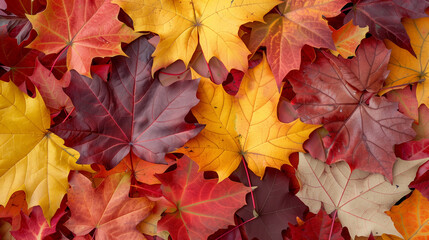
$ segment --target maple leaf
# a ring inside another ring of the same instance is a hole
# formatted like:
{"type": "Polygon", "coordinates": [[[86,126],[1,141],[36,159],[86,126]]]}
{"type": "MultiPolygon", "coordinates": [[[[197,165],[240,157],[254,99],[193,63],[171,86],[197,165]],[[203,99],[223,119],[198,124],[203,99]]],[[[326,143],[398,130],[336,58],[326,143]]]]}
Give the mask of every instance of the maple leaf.
{"type": "Polygon", "coordinates": [[[299,105],[297,109],[300,117],[306,122],[316,124],[323,124],[330,134],[323,139],[327,154],[327,164],[343,160],[347,161],[352,169],[359,169],[382,174],[392,181],[392,174],[391,170],[396,159],[393,145],[412,140],[415,134],[411,127],[413,120],[403,115],[397,111],[398,104],[390,102],[384,98],[373,95],[380,89],[387,74],[387,61],[389,57],[389,52],[381,41],[370,38],[362,41],[355,58],[351,59],[336,58],[329,54],[318,53],[316,61],[312,64],[308,63],[304,64],[301,69],[290,74],[288,78],[296,94],[292,102],[299,105]]]}
{"type": "Polygon", "coordinates": [[[14,193],[13,193],[8,202],[6,206],[0,206],[0,218],[11,218],[12,220],[12,229],[15,230],[19,229],[21,222],[21,213],[22,211],[25,215],[29,215],[30,211],[28,209],[24,191],[19,191],[14,193]]]}
{"type": "Polygon", "coordinates": [[[260,64],[246,73],[242,81],[240,89],[235,98],[224,91],[221,85],[216,85],[207,79],[202,79],[197,94],[200,101],[192,110],[199,123],[206,125],[199,135],[189,141],[178,151],[186,154],[200,165],[200,171],[216,171],[221,181],[228,177],[239,165],[244,155],[250,169],[258,176],[262,178],[266,167],[280,168],[283,164],[289,164],[288,156],[293,152],[304,151],[302,147],[303,142],[308,139],[309,134],[320,126],[301,123],[299,119],[291,123],[281,123],[277,117],[277,106],[280,95],[277,90],[275,81],[265,57],[260,64]]]}
{"type": "Polygon", "coordinates": [[[32,82],[27,78],[33,73],[34,69],[35,59],[41,54],[38,51],[30,49],[24,48],[26,43],[17,44],[16,39],[10,37],[7,32],[6,26],[0,26],[0,42],[3,44],[0,44],[0,63],[7,67],[8,71],[2,75],[0,79],[6,81],[10,80],[14,82],[22,90],[26,91],[27,87],[27,82],[32,82]]]}
{"type": "Polygon", "coordinates": [[[156,164],[149,162],[143,160],[137,157],[133,153],[129,153],[116,167],[108,171],[105,169],[103,165],[99,165],[100,169],[98,173],[93,178],[104,178],[110,175],[123,172],[130,171],[133,176],[140,182],[147,184],[160,184],[159,180],[155,176],[155,174],[160,174],[165,172],[169,167],[175,163],[174,159],[172,159],[166,156],[165,160],[168,164],[156,164]]]}
{"type": "MultiPolygon", "coordinates": [[[[252,195],[247,195],[247,205],[240,209],[236,214],[245,220],[257,217],[253,220],[244,225],[247,234],[250,239],[283,239],[281,234],[282,230],[286,229],[289,223],[296,223],[296,217],[302,217],[306,207],[294,194],[289,191],[289,177],[277,169],[267,168],[265,176],[262,180],[249,171],[251,186],[258,186],[253,192],[254,201],[256,208],[252,205],[252,195]]],[[[239,176],[241,182],[245,183],[249,182],[243,166],[233,175],[239,176]]]]}
{"type": "Polygon", "coordinates": [[[7,25],[8,32],[11,37],[15,38],[18,45],[29,38],[32,28],[31,24],[26,17],[25,14],[35,14],[41,11],[45,8],[46,2],[43,0],[4,0],[5,8],[6,15],[0,14],[0,25],[7,25]]]}
{"type": "Polygon", "coordinates": [[[185,156],[178,160],[177,169],[157,176],[162,184],[162,191],[165,198],[174,204],[175,209],[167,209],[166,213],[158,223],[158,231],[165,230],[169,232],[173,239],[207,239],[207,237],[218,229],[234,224],[234,214],[236,210],[245,204],[245,195],[251,190],[240,183],[227,179],[218,184],[216,179],[205,180],[203,174],[198,172],[198,167],[192,160],[185,156]]]}
{"type": "Polygon", "coordinates": [[[94,189],[90,180],[81,174],[73,174],[69,182],[71,188],[68,192],[68,200],[67,204],[71,211],[71,217],[64,225],[77,235],[84,235],[90,233],[95,227],[94,239],[134,239],[143,238],[140,232],[138,232],[136,227],[138,223],[148,216],[154,205],[150,200],[144,197],[136,198],[128,198],[131,178],[129,174],[116,174],[108,176],[98,187],[94,189]]]}
{"type": "Polygon", "coordinates": [[[70,77],[69,73],[65,75],[63,79],[57,80],[54,75],[52,75],[50,71],[43,66],[37,58],[34,72],[29,78],[38,89],[45,103],[47,108],[50,110],[51,114],[55,114],[59,113],[62,109],[66,109],[69,113],[73,110],[73,105],[69,97],[64,93],[63,88],[67,87],[70,81],[70,77]]]}
{"type": "Polygon", "coordinates": [[[389,218],[384,212],[410,191],[408,185],[414,178],[419,166],[428,159],[423,159],[412,161],[405,161],[398,159],[393,170],[393,186],[380,174],[372,174],[359,170],[352,171],[346,162],[339,162],[332,165],[328,165],[318,160],[313,158],[309,155],[300,153],[300,159],[297,172],[297,176],[301,183],[301,189],[296,195],[309,207],[311,212],[317,213],[321,207],[322,203],[328,214],[336,211],[336,214],[343,226],[347,227],[352,237],[356,235],[361,236],[367,236],[372,232],[376,234],[386,233],[391,234],[398,234],[389,218]]]}
{"type": "Polygon", "coordinates": [[[414,239],[414,240],[427,238],[429,226],[429,200],[424,197],[418,190],[414,190],[411,196],[398,205],[391,208],[391,210],[385,213],[390,216],[395,225],[396,228],[406,240],[414,239]]]}
{"type": "Polygon", "coordinates": [[[331,27],[332,32],[333,30],[332,36],[336,49],[337,50],[330,50],[333,55],[338,56],[339,53],[343,58],[347,58],[355,55],[355,51],[357,47],[360,43],[362,39],[364,39],[366,34],[368,31],[368,27],[361,28],[357,26],[353,25],[352,20],[337,30],[331,27]]]}
{"type": "Polygon", "coordinates": [[[306,220],[302,225],[296,226],[289,224],[293,240],[319,239],[344,240],[344,239],[341,235],[342,228],[341,223],[337,222],[332,223],[331,217],[321,208],[318,213],[314,216],[306,220]]]}
{"type": "Polygon", "coordinates": [[[402,18],[406,17],[411,18],[416,18],[427,17],[424,11],[429,5],[429,1],[425,0],[350,0],[353,4],[352,10],[348,13],[344,19],[344,23],[346,23],[353,19],[353,23],[362,27],[369,26],[369,33],[379,40],[388,39],[409,52],[414,55],[414,52],[418,53],[418,51],[413,51],[412,47],[413,43],[410,44],[410,40],[401,22],[402,18]]]}
{"type": "Polygon", "coordinates": [[[76,116],[52,129],[66,140],[66,144],[73,147],[81,153],[80,163],[101,163],[108,169],[115,167],[126,155],[132,152],[141,159],[156,163],[165,163],[164,156],[166,152],[172,151],[181,146],[189,139],[198,134],[203,127],[185,123],[184,118],[189,111],[198,101],[195,95],[198,85],[198,81],[181,81],[167,87],[162,86],[158,80],[151,77],[150,68],[152,63],[151,56],[153,48],[144,37],[127,46],[125,52],[131,57],[127,58],[122,56],[112,59],[112,72],[110,80],[106,83],[96,75],[91,79],[71,71],[71,85],[64,90],[70,97],[76,109],[76,116]]]}
{"type": "Polygon", "coordinates": [[[404,19],[403,24],[407,32],[411,39],[412,46],[417,55],[417,58],[415,57],[405,50],[386,40],[386,46],[392,50],[392,55],[389,62],[388,69],[390,70],[390,74],[386,80],[384,88],[380,92],[379,94],[383,94],[395,88],[403,88],[410,84],[417,83],[416,93],[418,105],[424,104],[429,108],[429,84],[427,80],[429,75],[429,42],[428,38],[429,34],[429,17],[417,19],[404,19]]]}
{"type": "Polygon", "coordinates": [[[250,53],[245,45],[237,35],[240,25],[254,21],[263,21],[263,15],[269,11],[275,6],[280,3],[278,0],[244,0],[240,1],[222,0],[213,1],[215,0],[181,1],[177,2],[173,1],[163,1],[161,5],[158,0],[114,0],[113,2],[119,4],[124,11],[133,19],[135,31],[150,31],[160,35],[160,41],[154,53],[154,65],[151,67],[154,74],[158,69],[166,67],[172,63],[179,59],[183,61],[187,67],[199,43],[207,63],[213,57],[220,59],[229,72],[232,68],[243,71],[247,70],[248,64],[247,58],[250,53]]]}
{"type": "MultiPolygon", "coordinates": [[[[408,86],[408,88],[398,89],[391,91],[390,91],[386,94],[386,98],[390,101],[394,102],[398,102],[398,107],[400,112],[414,120],[414,123],[419,123],[418,102],[417,104],[416,93],[416,88],[414,85],[411,90],[408,86]]],[[[419,136],[418,131],[416,131],[417,135],[416,138],[419,136]]],[[[416,130],[414,127],[413,128],[416,130]]]]}
{"type": "Polygon", "coordinates": [[[92,59],[96,57],[108,57],[118,55],[125,55],[121,48],[121,42],[129,43],[141,35],[133,32],[133,30],[120,22],[117,18],[120,8],[108,0],[71,0],[58,2],[54,0],[48,0],[46,10],[35,15],[26,15],[33,27],[37,31],[38,36],[28,47],[44,52],[46,54],[57,53],[61,51],[67,51],[67,66],[68,70],[74,69],[81,74],[90,77],[90,68],[92,59]]]}
{"type": "Polygon", "coordinates": [[[28,207],[40,205],[48,222],[59,207],[62,199],[67,189],[67,178],[70,170],[79,170],[92,171],[89,165],[79,165],[75,163],[79,157],[79,153],[73,149],[63,145],[64,141],[58,136],[47,130],[50,126],[50,118],[49,113],[38,91],[34,99],[24,94],[11,82],[0,81],[0,182],[2,186],[8,186],[0,189],[0,205],[5,206],[12,194],[17,191],[22,190],[26,193],[28,207]]]}
{"type": "Polygon", "coordinates": [[[279,5],[279,13],[271,13],[266,15],[264,19],[266,23],[255,23],[251,24],[252,30],[248,46],[252,52],[256,51],[260,46],[266,46],[268,62],[272,70],[278,85],[282,82],[285,76],[292,70],[299,68],[301,61],[301,48],[306,44],[315,47],[324,47],[334,49],[336,48],[332,39],[332,33],[328,26],[327,21],[322,17],[333,17],[339,14],[341,8],[347,3],[343,0],[312,0],[308,1],[294,0],[288,0],[279,5]]]}
{"type": "Polygon", "coordinates": [[[31,212],[29,216],[27,216],[21,211],[21,224],[20,229],[15,231],[11,231],[12,236],[16,239],[35,240],[40,240],[44,239],[48,236],[56,232],[56,226],[61,217],[65,214],[65,204],[63,208],[62,206],[56,213],[51,220],[49,225],[43,214],[42,209],[38,206],[34,207],[31,212]]]}

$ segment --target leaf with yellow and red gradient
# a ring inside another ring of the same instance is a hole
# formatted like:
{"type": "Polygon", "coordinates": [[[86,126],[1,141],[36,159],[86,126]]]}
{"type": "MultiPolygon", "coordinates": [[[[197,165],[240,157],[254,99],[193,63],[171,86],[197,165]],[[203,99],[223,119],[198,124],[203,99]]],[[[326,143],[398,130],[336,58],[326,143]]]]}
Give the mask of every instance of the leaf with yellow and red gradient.
{"type": "Polygon", "coordinates": [[[135,32],[117,19],[120,8],[108,0],[74,0],[62,1],[48,0],[46,10],[35,15],[26,15],[39,35],[28,47],[44,52],[45,54],[60,53],[62,50],[67,51],[67,66],[68,70],[74,69],[81,74],[90,77],[90,68],[92,59],[96,57],[109,57],[117,55],[125,55],[121,48],[121,42],[129,43],[141,35],[135,32]]]}
{"type": "Polygon", "coordinates": [[[159,180],[155,176],[155,174],[160,174],[165,172],[166,169],[175,163],[175,159],[171,158],[166,155],[165,160],[168,164],[157,164],[142,160],[136,156],[132,153],[130,153],[114,168],[110,170],[106,170],[103,165],[98,165],[100,168],[99,172],[93,178],[104,178],[110,175],[117,173],[125,172],[129,172],[140,182],[147,184],[160,184],[159,180]]]}
{"type": "Polygon", "coordinates": [[[311,0],[307,1],[297,0],[288,0],[279,5],[279,13],[268,13],[264,18],[266,23],[251,23],[252,30],[248,46],[251,52],[255,52],[260,46],[267,46],[267,58],[278,85],[279,86],[285,76],[291,71],[300,67],[301,59],[301,49],[305,44],[318,48],[323,47],[325,48],[336,49],[332,37],[332,33],[324,17],[333,17],[339,14],[342,7],[346,4],[346,0],[311,0]]]}
{"type": "Polygon", "coordinates": [[[240,183],[237,183],[227,179],[219,183],[217,179],[205,180],[202,172],[198,173],[198,165],[186,156],[184,156],[177,161],[177,169],[157,176],[161,182],[163,194],[165,198],[175,205],[175,209],[169,209],[158,223],[158,231],[165,230],[169,232],[173,239],[205,239],[217,230],[234,224],[234,212],[245,204],[245,196],[251,190],[240,183]]]}
{"type": "Polygon", "coordinates": [[[52,218],[49,225],[43,214],[42,209],[38,206],[34,206],[29,216],[21,212],[21,224],[20,229],[15,231],[11,231],[12,236],[16,239],[35,240],[40,240],[44,239],[48,236],[56,232],[56,226],[61,217],[66,213],[65,210],[66,206],[65,205],[62,207],[60,207],[52,218]]]}
{"type": "Polygon", "coordinates": [[[366,34],[368,31],[368,27],[361,28],[358,26],[353,25],[352,20],[337,30],[331,27],[332,32],[333,30],[332,36],[334,43],[337,49],[335,50],[330,49],[331,53],[338,57],[339,53],[343,58],[347,58],[355,55],[355,51],[357,47],[360,43],[362,39],[364,39],[366,34]]]}
{"type": "Polygon", "coordinates": [[[130,182],[130,174],[117,174],[111,175],[104,180],[97,188],[93,188],[91,180],[81,174],[77,173],[72,175],[69,181],[71,188],[68,192],[68,200],[67,204],[71,212],[71,217],[64,225],[78,236],[89,234],[95,228],[94,238],[99,240],[128,239],[133,239],[142,238],[141,233],[136,229],[137,224],[146,218],[149,214],[154,205],[151,201],[144,197],[134,198],[129,198],[130,182]]]}
{"type": "Polygon", "coordinates": [[[19,228],[21,221],[21,212],[25,213],[27,216],[31,211],[28,210],[28,207],[24,191],[18,191],[14,193],[13,193],[8,202],[6,206],[0,206],[0,218],[11,218],[12,220],[12,230],[16,230],[19,228]]]}
{"type": "Polygon", "coordinates": [[[330,164],[344,160],[348,162],[352,169],[359,169],[384,175],[391,181],[393,165],[396,159],[393,146],[413,139],[415,134],[411,127],[413,120],[398,112],[398,104],[389,101],[383,97],[374,96],[381,87],[388,73],[387,68],[390,52],[385,47],[383,42],[370,38],[362,41],[355,58],[351,59],[346,59],[319,52],[316,61],[312,64],[304,63],[300,71],[295,71],[288,76],[296,95],[292,102],[299,105],[297,111],[304,122],[315,124],[323,124],[330,134],[323,139],[327,154],[327,163],[330,164]]]}

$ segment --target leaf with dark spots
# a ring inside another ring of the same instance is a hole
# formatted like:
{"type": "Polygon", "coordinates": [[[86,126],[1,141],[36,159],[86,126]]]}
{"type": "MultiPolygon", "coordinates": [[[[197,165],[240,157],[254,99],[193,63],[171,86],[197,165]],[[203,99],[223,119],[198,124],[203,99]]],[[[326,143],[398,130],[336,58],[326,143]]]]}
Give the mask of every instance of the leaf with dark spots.
{"type": "Polygon", "coordinates": [[[112,75],[107,83],[97,76],[92,79],[80,75],[73,70],[71,84],[65,91],[70,97],[76,108],[76,116],[57,126],[53,130],[65,139],[67,145],[72,146],[81,153],[80,163],[101,163],[109,170],[115,166],[131,151],[141,159],[156,163],[165,163],[164,154],[178,148],[201,131],[202,126],[185,123],[184,118],[191,108],[199,102],[196,96],[198,81],[181,81],[166,87],[162,86],[159,81],[151,77],[152,53],[154,49],[145,38],[141,38],[128,46],[125,52],[130,58],[121,56],[112,59],[112,75]]]}

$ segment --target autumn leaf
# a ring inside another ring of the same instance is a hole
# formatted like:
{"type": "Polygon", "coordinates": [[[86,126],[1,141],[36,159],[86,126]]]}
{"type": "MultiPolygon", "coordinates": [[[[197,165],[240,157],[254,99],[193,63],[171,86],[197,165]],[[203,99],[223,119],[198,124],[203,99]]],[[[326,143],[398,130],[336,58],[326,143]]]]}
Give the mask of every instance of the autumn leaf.
{"type": "Polygon", "coordinates": [[[342,228],[341,223],[337,222],[333,222],[332,218],[321,208],[318,213],[314,216],[306,220],[302,225],[296,226],[289,224],[293,240],[327,239],[336,240],[345,240],[341,235],[342,228]]]}
{"type": "Polygon", "coordinates": [[[186,154],[200,165],[200,171],[216,171],[221,181],[228,177],[238,166],[244,157],[250,169],[258,176],[262,178],[266,167],[279,168],[284,164],[289,164],[288,156],[293,152],[304,151],[302,147],[303,142],[308,139],[309,134],[320,126],[301,123],[299,119],[291,123],[281,123],[277,117],[277,106],[280,95],[276,87],[276,83],[265,57],[260,64],[246,73],[242,81],[240,89],[235,97],[226,93],[221,86],[217,85],[206,79],[202,79],[197,93],[200,103],[191,110],[199,122],[206,125],[199,135],[189,141],[178,151],[186,154]]]}
{"type": "Polygon", "coordinates": [[[81,170],[92,171],[89,166],[75,164],[80,154],[72,148],[64,146],[64,142],[61,138],[47,130],[50,126],[50,118],[49,113],[38,91],[34,99],[24,94],[11,82],[0,81],[0,184],[7,187],[0,189],[0,205],[5,206],[12,194],[17,191],[22,190],[26,193],[28,208],[40,205],[48,223],[59,207],[62,199],[67,190],[67,178],[70,170],[81,170]]]}
{"type": "Polygon", "coordinates": [[[45,103],[51,114],[58,114],[62,109],[66,109],[70,113],[73,109],[73,105],[69,97],[64,93],[63,89],[69,85],[70,79],[70,75],[68,74],[64,76],[61,80],[57,80],[53,74],[51,74],[49,70],[42,65],[37,58],[34,72],[29,78],[38,89],[45,103]]]}
{"type": "Polygon", "coordinates": [[[429,231],[429,200],[422,196],[422,195],[418,190],[414,190],[412,194],[409,198],[405,200],[397,206],[393,206],[390,211],[387,211],[386,214],[390,216],[395,225],[396,229],[401,233],[405,240],[418,239],[426,239],[429,231]]]}
{"type": "Polygon", "coordinates": [[[27,216],[21,211],[21,224],[20,229],[15,231],[11,231],[12,236],[16,239],[35,240],[40,240],[44,239],[48,236],[56,232],[56,226],[61,217],[65,214],[65,205],[59,209],[53,217],[49,224],[46,220],[43,214],[42,209],[38,206],[34,207],[31,212],[29,216],[27,216]]]}
{"type": "Polygon", "coordinates": [[[144,197],[136,198],[129,198],[130,182],[130,174],[117,174],[111,175],[104,180],[98,187],[94,189],[90,180],[81,174],[73,174],[69,182],[71,188],[68,192],[68,200],[67,204],[71,211],[72,216],[64,225],[77,235],[84,235],[89,233],[95,228],[94,238],[102,240],[119,239],[144,239],[142,234],[138,232],[136,227],[138,223],[148,216],[154,205],[151,201],[144,197]]]}
{"type": "Polygon", "coordinates": [[[6,206],[0,206],[0,218],[10,218],[12,221],[12,230],[18,230],[20,226],[21,222],[21,212],[22,212],[26,215],[30,214],[31,210],[28,209],[24,191],[18,191],[14,193],[13,193],[8,202],[6,206]]]}
{"type": "Polygon", "coordinates": [[[229,72],[233,68],[246,72],[248,66],[247,58],[250,53],[243,42],[238,36],[238,32],[240,25],[254,21],[263,21],[263,15],[269,11],[275,6],[280,3],[278,0],[244,0],[240,1],[222,0],[213,1],[215,0],[181,1],[177,2],[171,1],[165,1],[161,4],[156,0],[114,0],[113,3],[116,3],[133,19],[135,31],[150,31],[160,35],[160,41],[154,53],[154,63],[152,67],[152,74],[158,70],[166,67],[177,60],[182,60],[187,67],[199,43],[207,63],[213,56],[222,61],[229,72]]]}
{"type": "Polygon", "coordinates": [[[401,48],[389,41],[385,41],[388,48],[392,49],[392,55],[388,67],[390,74],[386,80],[384,88],[378,94],[383,94],[393,89],[402,88],[406,87],[409,84],[417,83],[416,93],[418,105],[424,104],[429,108],[429,84],[427,80],[429,73],[429,42],[428,38],[429,32],[429,17],[414,19],[404,19],[403,24],[411,40],[411,44],[416,54],[416,58],[407,51],[401,48]]]}
{"type": "MultiPolygon", "coordinates": [[[[251,186],[258,186],[253,192],[253,196],[247,194],[247,205],[240,209],[236,214],[246,221],[256,216],[254,220],[247,222],[244,226],[248,235],[249,239],[282,239],[282,230],[286,229],[289,223],[296,223],[296,217],[302,217],[306,207],[294,194],[289,191],[289,184],[290,178],[284,173],[276,169],[271,168],[267,168],[265,176],[262,180],[249,171],[251,186]],[[252,197],[253,197],[256,207],[254,209],[252,197]]],[[[241,182],[246,184],[248,181],[243,165],[234,175],[239,177],[241,182]]]]}
{"type": "Polygon", "coordinates": [[[28,77],[32,75],[34,70],[35,60],[41,53],[35,50],[25,48],[25,43],[17,44],[16,39],[10,37],[7,31],[6,26],[0,26],[0,42],[3,44],[0,44],[0,63],[10,69],[9,71],[2,75],[0,79],[4,81],[12,81],[22,90],[27,90],[27,82],[31,82],[28,77]]]}
{"type": "Polygon", "coordinates": [[[163,212],[170,206],[173,204],[163,197],[161,197],[157,199],[151,198],[151,199],[155,204],[155,205],[151,212],[149,216],[144,219],[143,221],[138,224],[137,229],[141,232],[147,235],[160,237],[161,238],[165,240],[168,240],[170,234],[166,231],[158,231],[158,227],[157,224],[158,222],[162,217],[163,212]]]}
{"type": "MultiPolygon", "coordinates": [[[[386,98],[390,101],[394,102],[398,102],[398,107],[400,112],[414,120],[414,123],[419,123],[419,110],[417,101],[416,96],[416,88],[413,84],[412,90],[410,87],[406,87],[402,89],[398,89],[391,91],[390,91],[386,94],[386,98]]],[[[418,132],[416,131],[416,132],[418,136],[418,132]]]]}
{"type": "Polygon", "coordinates": [[[401,48],[405,49],[412,54],[419,52],[412,48],[413,43],[410,40],[401,22],[402,18],[408,17],[409,18],[419,18],[428,16],[423,12],[429,5],[429,1],[425,0],[350,0],[353,4],[350,11],[344,19],[344,23],[346,23],[353,19],[353,23],[362,27],[369,26],[369,33],[379,40],[388,39],[396,44],[401,48]]]}
{"type": "Polygon", "coordinates": [[[353,25],[352,20],[337,30],[331,27],[332,32],[333,30],[332,36],[336,49],[336,50],[330,49],[331,53],[336,56],[339,54],[344,58],[355,56],[355,51],[357,47],[360,43],[362,39],[364,39],[366,34],[368,31],[368,27],[361,28],[358,26],[353,25]]]}
{"type": "Polygon", "coordinates": [[[90,69],[92,59],[96,57],[109,57],[117,55],[125,55],[121,48],[121,42],[129,43],[141,35],[133,32],[131,28],[128,27],[117,19],[120,8],[108,0],[73,0],[63,1],[47,0],[47,6],[44,11],[35,15],[26,15],[33,27],[37,31],[38,36],[28,47],[44,52],[46,54],[58,53],[62,51],[67,51],[67,66],[68,70],[74,69],[81,74],[91,78],[90,69]]]}
{"type": "Polygon", "coordinates": [[[245,204],[245,195],[251,190],[240,183],[237,183],[227,179],[219,183],[216,179],[205,180],[203,174],[198,172],[197,164],[185,156],[178,160],[177,169],[157,176],[162,184],[162,191],[165,198],[175,205],[175,209],[169,209],[158,223],[158,231],[167,230],[173,239],[205,239],[219,228],[223,228],[234,224],[234,214],[236,210],[245,204]]]}
{"type": "Polygon", "coordinates": [[[296,195],[309,207],[311,212],[317,213],[321,207],[322,203],[328,214],[337,211],[336,214],[343,226],[347,227],[352,237],[356,236],[367,236],[372,232],[376,235],[383,233],[399,235],[388,216],[383,213],[410,191],[408,185],[414,178],[419,166],[429,159],[411,161],[405,161],[398,159],[393,170],[393,184],[385,180],[384,176],[377,174],[372,174],[359,170],[352,171],[346,162],[340,162],[330,165],[328,165],[306,154],[300,153],[300,159],[297,172],[297,176],[301,183],[302,188],[296,195]]]}
{"type": "Polygon", "coordinates": [[[387,62],[389,58],[389,52],[381,41],[370,38],[362,41],[355,58],[351,59],[336,58],[331,55],[318,52],[316,61],[312,64],[307,63],[302,66],[300,71],[296,71],[287,76],[297,96],[291,102],[298,105],[297,111],[304,122],[315,124],[323,124],[330,134],[323,139],[327,154],[327,164],[344,160],[348,162],[352,169],[360,169],[366,171],[382,174],[392,181],[392,168],[396,159],[393,145],[412,140],[415,134],[411,127],[412,120],[397,111],[398,104],[387,101],[384,97],[374,96],[380,89],[387,74],[387,62]]]}
{"type": "Polygon", "coordinates": [[[92,79],[80,75],[76,72],[71,72],[71,85],[64,90],[70,97],[76,109],[76,116],[52,129],[65,139],[67,145],[73,147],[81,153],[80,163],[97,163],[102,164],[108,169],[115,167],[121,160],[131,152],[140,158],[155,163],[165,163],[164,154],[181,146],[189,139],[198,134],[202,126],[185,123],[184,118],[189,111],[198,101],[195,95],[199,81],[181,81],[167,87],[162,86],[158,80],[151,77],[150,68],[152,63],[151,56],[153,48],[145,38],[141,38],[128,46],[125,51],[130,58],[121,56],[112,59],[112,72],[111,77],[107,83],[97,76],[92,79]]]}
{"type": "Polygon", "coordinates": [[[172,159],[166,156],[165,160],[167,164],[155,164],[141,159],[134,155],[135,154],[130,153],[123,159],[121,161],[117,166],[112,169],[108,171],[105,169],[103,165],[98,165],[100,168],[99,172],[93,178],[104,178],[110,175],[117,173],[125,172],[129,172],[140,182],[147,184],[160,184],[159,180],[155,176],[155,174],[160,174],[166,172],[164,171],[176,162],[172,159]]]}
{"type": "Polygon", "coordinates": [[[251,24],[252,30],[249,45],[249,49],[253,52],[257,50],[260,46],[266,46],[268,61],[277,82],[278,87],[289,72],[300,67],[301,59],[301,49],[306,44],[317,48],[322,47],[336,49],[332,37],[332,33],[324,17],[333,17],[339,14],[341,8],[347,3],[343,0],[312,0],[308,1],[294,0],[288,0],[279,5],[279,13],[271,13],[266,15],[264,19],[266,23],[255,23],[251,24]]]}

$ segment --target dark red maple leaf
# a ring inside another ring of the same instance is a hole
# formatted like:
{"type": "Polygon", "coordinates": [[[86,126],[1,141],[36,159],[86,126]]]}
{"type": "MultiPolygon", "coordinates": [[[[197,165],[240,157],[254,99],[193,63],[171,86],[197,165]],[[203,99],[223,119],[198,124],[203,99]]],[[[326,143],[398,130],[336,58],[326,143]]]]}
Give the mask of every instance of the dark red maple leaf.
{"type": "Polygon", "coordinates": [[[4,5],[5,3],[6,7],[3,12],[0,12],[0,25],[7,25],[7,29],[10,36],[16,39],[17,43],[20,44],[29,37],[29,34],[32,29],[32,25],[31,24],[26,17],[26,14],[35,14],[41,11],[45,8],[46,4],[46,0],[5,0],[4,5]]]}
{"type": "Polygon", "coordinates": [[[27,87],[31,90],[35,90],[31,82],[28,78],[33,73],[35,64],[35,59],[41,54],[39,51],[25,48],[27,42],[24,42],[18,45],[16,39],[9,36],[7,30],[6,26],[0,26],[0,64],[4,65],[7,71],[6,73],[2,75],[0,79],[6,81],[12,80],[20,89],[26,91],[27,87]]]}
{"type": "Polygon", "coordinates": [[[74,71],[70,74],[72,79],[69,87],[65,89],[76,108],[76,116],[52,129],[66,141],[66,145],[70,146],[80,152],[81,156],[79,163],[101,163],[109,170],[115,166],[131,151],[140,158],[147,161],[158,163],[165,163],[164,154],[178,148],[201,131],[202,126],[185,123],[184,118],[191,108],[199,102],[196,96],[199,81],[181,81],[166,87],[162,86],[158,80],[151,77],[152,55],[154,48],[145,38],[140,38],[128,46],[124,52],[130,57],[119,56],[112,59],[112,74],[110,79],[107,83],[95,74],[93,79],[80,75],[74,71]]]}
{"type": "Polygon", "coordinates": [[[174,204],[175,208],[166,210],[165,215],[158,223],[158,231],[167,230],[173,239],[189,240],[198,239],[205,239],[220,228],[223,228],[234,224],[234,214],[236,210],[245,204],[245,196],[251,190],[242,184],[226,179],[219,183],[217,179],[204,179],[204,175],[202,172],[198,173],[198,165],[186,156],[183,156],[177,163],[177,169],[163,174],[157,175],[162,184],[162,191],[165,198],[174,204]]]}
{"type": "Polygon", "coordinates": [[[361,27],[369,26],[369,32],[375,37],[380,40],[389,39],[397,45],[407,50],[414,55],[415,55],[414,51],[411,46],[410,40],[400,20],[405,17],[410,18],[416,18],[427,17],[425,10],[429,5],[429,0],[350,0],[353,4],[352,10],[348,13],[344,19],[344,23],[346,23],[353,19],[353,24],[357,25],[361,27]]]}
{"type": "Polygon", "coordinates": [[[324,144],[327,151],[327,164],[343,160],[347,161],[352,169],[360,169],[371,172],[382,174],[392,181],[392,170],[396,157],[394,153],[394,145],[412,140],[415,134],[411,127],[413,120],[398,112],[398,103],[389,102],[385,97],[374,96],[381,88],[388,73],[387,68],[390,53],[381,41],[370,38],[362,41],[355,58],[351,59],[345,59],[328,54],[319,52],[316,61],[312,64],[304,63],[300,71],[292,72],[288,77],[296,94],[293,103],[301,105],[296,109],[304,122],[315,124],[323,124],[330,134],[324,138],[324,144]]]}
{"type": "MultiPolygon", "coordinates": [[[[276,169],[271,168],[267,168],[263,180],[258,177],[249,170],[250,179],[252,186],[258,186],[253,192],[256,208],[253,207],[251,195],[248,195],[246,199],[248,204],[239,210],[236,214],[245,220],[248,220],[254,217],[256,212],[257,217],[244,225],[249,239],[264,239],[268,240],[283,239],[281,231],[288,227],[288,223],[296,223],[296,216],[303,218],[303,214],[306,208],[305,204],[297,197],[289,191],[289,184],[290,178],[284,173],[276,169]]],[[[239,177],[240,181],[247,185],[248,180],[243,165],[233,174],[239,177]]]]}
{"type": "Polygon", "coordinates": [[[321,208],[317,214],[305,220],[305,221],[302,225],[296,226],[289,224],[291,232],[292,238],[294,240],[303,240],[322,239],[341,240],[345,240],[341,235],[342,231],[342,227],[340,222],[334,222],[332,225],[332,220],[330,216],[321,208]]]}

